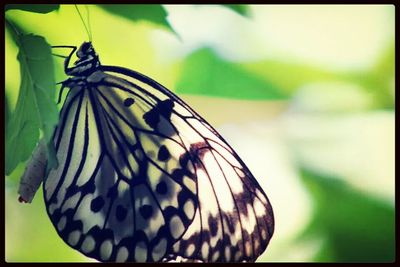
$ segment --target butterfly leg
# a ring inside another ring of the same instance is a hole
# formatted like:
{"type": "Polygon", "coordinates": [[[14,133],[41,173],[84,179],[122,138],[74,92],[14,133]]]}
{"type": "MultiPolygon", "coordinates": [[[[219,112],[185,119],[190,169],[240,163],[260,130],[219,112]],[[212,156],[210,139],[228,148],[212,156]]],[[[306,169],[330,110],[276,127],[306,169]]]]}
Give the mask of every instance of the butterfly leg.
{"type": "Polygon", "coordinates": [[[57,104],[57,105],[61,102],[61,98],[65,87],[66,87],[66,83],[64,83],[68,80],[62,82],[56,83],[58,84],[56,85],[61,84],[61,86],[58,99],[57,104]]]}
{"type": "Polygon", "coordinates": [[[83,78],[81,77],[71,77],[64,81],[57,83],[58,84],[56,85],[61,84],[61,86],[57,103],[58,105],[61,101],[61,98],[64,90],[66,87],[71,88],[73,88],[73,85],[77,85],[83,84],[83,78]]]}

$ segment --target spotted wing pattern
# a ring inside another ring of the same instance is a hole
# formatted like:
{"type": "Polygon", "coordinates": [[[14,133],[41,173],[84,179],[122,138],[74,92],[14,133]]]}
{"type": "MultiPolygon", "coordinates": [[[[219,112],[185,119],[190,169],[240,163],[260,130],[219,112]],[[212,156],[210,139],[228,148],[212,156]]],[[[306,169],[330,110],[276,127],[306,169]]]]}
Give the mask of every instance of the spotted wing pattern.
{"type": "Polygon", "coordinates": [[[71,87],[61,113],[61,122],[56,131],[54,139],[59,163],[59,168],[51,171],[44,183],[44,194],[48,213],[60,236],[71,246],[89,256],[102,261],[133,261],[137,262],[172,261],[183,258],[194,261],[208,262],[213,261],[254,261],[265,249],[273,233],[273,218],[272,209],[266,196],[250,172],[233,150],[215,130],[179,98],[158,83],[141,74],[124,68],[102,65],[99,70],[91,74],[86,80],[71,87]]]}
{"type": "Polygon", "coordinates": [[[197,205],[195,176],[187,168],[180,165],[179,156],[186,153],[182,141],[176,141],[155,131],[151,127],[157,119],[174,130],[167,117],[168,102],[149,103],[132,93],[119,89],[118,84],[114,86],[87,84],[83,89],[78,87],[72,88],[61,112],[61,122],[56,132],[54,140],[60,165],[57,169],[51,171],[44,183],[44,194],[48,213],[60,236],[71,246],[81,251],[88,256],[104,261],[160,261],[183,234],[193,219],[197,205]]]}

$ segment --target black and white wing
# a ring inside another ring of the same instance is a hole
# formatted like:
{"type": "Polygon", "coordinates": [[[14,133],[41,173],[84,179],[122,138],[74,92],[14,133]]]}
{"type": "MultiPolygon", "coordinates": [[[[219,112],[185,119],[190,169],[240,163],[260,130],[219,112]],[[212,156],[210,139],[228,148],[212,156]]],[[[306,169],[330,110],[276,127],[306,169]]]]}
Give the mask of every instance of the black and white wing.
{"type": "Polygon", "coordinates": [[[99,70],[89,76],[86,83],[77,83],[70,91],[62,109],[60,122],[54,137],[59,166],[56,170],[52,170],[44,182],[44,194],[48,213],[59,234],[67,244],[89,256],[104,261],[133,261],[138,262],[165,261],[179,257],[203,261],[254,261],[265,249],[273,233],[273,212],[267,197],[247,168],[233,150],[214,129],[181,100],[165,88],[144,75],[127,69],[110,66],[101,66],[99,70]]]}

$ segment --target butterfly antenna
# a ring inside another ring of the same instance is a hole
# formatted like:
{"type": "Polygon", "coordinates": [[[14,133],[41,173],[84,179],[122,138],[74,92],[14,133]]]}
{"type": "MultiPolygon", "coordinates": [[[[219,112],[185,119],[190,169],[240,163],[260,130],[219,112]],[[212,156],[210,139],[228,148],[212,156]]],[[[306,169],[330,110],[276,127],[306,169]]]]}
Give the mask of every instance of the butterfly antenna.
{"type": "Polygon", "coordinates": [[[84,28],[85,28],[89,38],[89,41],[91,41],[91,34],[86,24],[80,11],[79,10],[79,9],[75,3],[75,7],[77,11],[84,26],[84,28]]]}
{"type": "Polygon", "coordinates": [[[87,14],[87,21],[89,30],[89,34],[90,42],[92,42],[93,41],[92,32],[90,20],[90,14],[88,5],[85,5],[86,10],[87,14]]]}

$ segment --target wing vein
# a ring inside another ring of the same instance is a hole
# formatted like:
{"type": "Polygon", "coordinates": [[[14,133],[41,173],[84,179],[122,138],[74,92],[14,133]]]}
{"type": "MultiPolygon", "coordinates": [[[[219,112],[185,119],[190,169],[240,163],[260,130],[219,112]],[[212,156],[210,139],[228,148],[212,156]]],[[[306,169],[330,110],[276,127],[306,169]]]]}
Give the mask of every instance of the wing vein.
{"type": "Polygon", "coordinates": [[[184,144],[182,140],[181,139],[182,143],[180,143],[174,139],[168,136],[163,134],[160,132],[158,132],[147,130],[143,128],[136,127],[130,123],[129,122],[110,102],[99,89],[98,91],[101,96],[112,110],[130,127],[132,131],[139,131],[149,135],[155,135],[169,140],[173,142],[181,147],[186,150],[186,147],[182,144],[184,144]]]}
{"type": "MultiPolygon", "coordinates": [[[[72,156],[72,153],[74,145],[77,125],[79,120],[80,108],[82,104],[83,99],[83,95],[81,94],[77,109],[76,108],[76,113],[74,117],[74,120],[71,131],[70,130],[71,134],[70,142],[68,146],[67,155],[64,166],[63,167],[63,171],[57,184],[54,190],[52,195],[49,199],[50,202],[54,200],[53,198],[57,195],[59,190],[61,186],[64,181],[65,176],[68,170],[69,164],[71,160],[72,156]]],[[[65,132],[63,132],[62,137],[64,133],[65,132]]]]}

